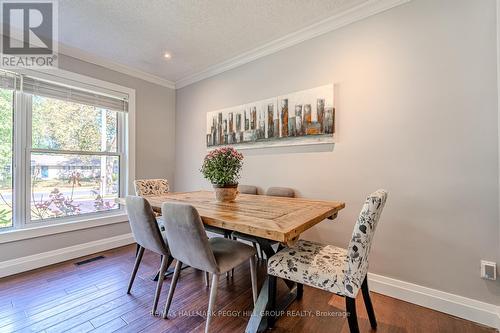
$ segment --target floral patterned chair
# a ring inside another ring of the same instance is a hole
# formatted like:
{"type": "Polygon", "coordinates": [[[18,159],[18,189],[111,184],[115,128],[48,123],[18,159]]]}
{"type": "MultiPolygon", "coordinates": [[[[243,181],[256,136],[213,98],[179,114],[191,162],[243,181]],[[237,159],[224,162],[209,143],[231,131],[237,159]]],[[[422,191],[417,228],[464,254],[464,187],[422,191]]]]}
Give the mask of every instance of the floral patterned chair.
{"type": "MultiPolygon", "coordinates": [[[[134,181],[134,185],[135,191],[137,196],[145,197],[152,196],[157,196],[167,194],[169,193],[169,185],[167,179],[139,179],[134,181]]],[[[160,212],[154,212],[155,215],[160,226],[162,232],[165,230],[162,223],[160,218],[161,214],[160,212]]]]}
{"type": "Polygon", "coordinates": [[[167,194],[169,193],[169,185],[167,179],[140,179],[134,181],[134,185],[136,193],[139,196],[145,197],[150,196],[155,196],[167,194]]]}
{"type": "MultiPolygon", "coordinates": [[[[277,277],[303,284],[331,292],[345,297],[349,326],[352,333],[359,332],[355,303],[355,298],[361,288],[371,326],[375,329],[377,324],[369,293],[367,281],[368,259],[374,233],[387,198],[387,192],[383,190],[378,190],[367,197],[354,228],[351,240],[347,249],[337,247],[304,240],[300,240],[293,246],[282,250],[268,260],[269,288],[270,311],[274,309],[276,302],[276,287],[277,277]]],[[[269,327],[273,327],[276,318],[271,316],[268,320],[269,327]]]]}

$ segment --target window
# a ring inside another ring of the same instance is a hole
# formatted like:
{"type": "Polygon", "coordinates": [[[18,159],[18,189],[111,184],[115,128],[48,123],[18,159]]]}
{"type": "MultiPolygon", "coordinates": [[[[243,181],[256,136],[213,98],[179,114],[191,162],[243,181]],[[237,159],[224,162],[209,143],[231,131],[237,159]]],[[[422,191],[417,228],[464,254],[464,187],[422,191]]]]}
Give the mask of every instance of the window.
{"type": "Polygon", "coordinates": [[[68,79],[61,83],[30,75],[21,75],[0,71],[0,231],[63,221],[83,220],[94,215],[113,214],[122,208],[114,202],[116,198],[126,193],[127,175],[127,122],[128,100],[125,94],[95,86],[87,86],[83,83],[74,81],[75,86],[68,85],[68,79]]]}
{"type": "Polygon", "coordinates": [[[12,90],[6,89],[0,89],[0,231],[8,227],[12,227],[13,223],[13,153],[13,131],[14,119],[13,106],[14,94],[12,90]]]}
{"type": "Polygon", "coordinates": [[[117,150],[118,142],[118,112],[87,105],[34,95],[32,99],[31,134],[32,139],[31,160],[31,180],[30,207],[31,221],[42,221],[50,218],[71,216],[113,210],[119,207],[113,200],[119,196],[119,169],[120,155],[117,150]]]}

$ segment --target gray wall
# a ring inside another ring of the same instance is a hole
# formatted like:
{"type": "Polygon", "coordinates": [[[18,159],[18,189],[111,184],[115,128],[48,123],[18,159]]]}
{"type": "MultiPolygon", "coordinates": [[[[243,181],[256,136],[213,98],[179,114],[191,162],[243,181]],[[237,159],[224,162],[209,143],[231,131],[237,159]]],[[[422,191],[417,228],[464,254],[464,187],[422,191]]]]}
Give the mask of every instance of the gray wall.
{"type": "MultiPolygon", "coordinates": [[[[173,184],[175,149],[175,91],[171,89],[136,78],[70,57],[63,56],[59,57],[59,67],[65,70],[136,89],[136,178],[166,178],[173,184]]],[[[15,242],[0,244],[0,261],[31,255],[65,247],[89,242],[128,233],[130,229],[127,222],[105,226],[15,242]]]]}
{"type": "Polygon", "coordinates": [[[323,221],[302,237],[345,247],[366,194],[378,188],[384,187],[391,193],[376,236],[371,259],[371,272],[495,304],[500,304],[500,282],[483,281],[479,276],[480,258],[499,262],[497,83],[496,78],[496,9],[494,0],[414,0],[409,3],[179,90],[176,95],[176,152],[175,191],[210,188],[198,171],[205,153],[206,112],[333,82],[337,85],[338,144],[318,148],[291,148],[244,151],[245,161],[241,183],[257,185],[264,189],[272,185],[292,186],[304,197],[346,201],[346,206],[335,222],[323,221]]]}

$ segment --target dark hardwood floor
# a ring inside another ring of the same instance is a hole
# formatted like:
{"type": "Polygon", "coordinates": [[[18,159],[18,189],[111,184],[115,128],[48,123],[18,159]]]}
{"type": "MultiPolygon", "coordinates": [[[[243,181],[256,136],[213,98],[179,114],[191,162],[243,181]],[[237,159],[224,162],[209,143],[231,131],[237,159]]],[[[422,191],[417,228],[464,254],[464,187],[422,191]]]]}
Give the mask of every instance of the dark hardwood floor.
{"type": "MultiPolygon", "coordinates": [[[[171,332],[203,332],[209,292],[204,283],[202,273],[191,268],[182,271],[172,306],[172,314],[169,321],[149,315],[155,284],[150,278],[159,266],[159,256],[146,252],[131,295],[126,295],[126,287],[133,264],[135,245],[100,253],[106,258],[79,266],[73,265],[82,258],[6,278],[0,279],[0,333],[9,332],[171,332]]],[[[495,330],[438,312],[378,294],[371,293],[379,325],[376,332],[494,332],[495,330]]],[[[349,332],[347,321],[343,316],[344,302],[342,298],[305,286],[303,299],[289,307],[289,315],[278,319],[274,332],[349,332]]],[[[245,265],[235,270],[234,278],[220,280],[217,305],[220,315],[213,320],[213,332],[243,332],[252,309],[249,267],[245,265]]],[[[357,297],[361,332],[371,331],[361,297],[357,297]]],[[[162,311],[170,281],[169,277],[164,283],[158,311],[162,311]]],[[[266,267],[261,261],[259,268],[261,281],[266,267]]],[[[285,292],[285,286],[279,284],[280,293],[285,292]]],[[[96,257],[92,255],[82,259],[96,257]]]]}

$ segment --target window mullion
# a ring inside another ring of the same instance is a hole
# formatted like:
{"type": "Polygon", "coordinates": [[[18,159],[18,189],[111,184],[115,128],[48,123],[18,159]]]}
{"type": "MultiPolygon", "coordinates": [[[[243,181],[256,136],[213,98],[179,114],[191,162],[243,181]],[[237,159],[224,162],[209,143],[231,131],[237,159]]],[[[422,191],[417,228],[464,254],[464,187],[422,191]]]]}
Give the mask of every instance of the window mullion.
{"type": "Polygon", "coordinates": [[[23,93],[25,121],[24,120],[25,131],[24,136],[25,140],[24,151],[23,157],[24,155],[24,178],[23,176],[24,182],[24,207],[23,211],[24,213],[23,220],[27,225],[31,220],[31,198],[30,200],[31,192],[31,160],[32,138],[32,100],[33,98],[31,94],[27,94],[23,93]]]}
{"type": "Polygon", "coordinates": [[[14,101],[14,174],[14,204],[13,202],[14,210],[14,228],[21,228],[25,226],[26,222],[26,197],[25,193],[26,183],[26,171],[27,173],[26,162],[27,129],[26,127],[27,123],[26,119],[27,111],[26,95],[16,90],[14,101]]]}
{"type": "Polygon", "coordinates": [[[29,150],[33,153],[38,153],[59,154],[80,155],[102,156],[120,156],[119,152],[97,151],[76,151],[68,150],[48,149],[32,148],[29,150]]]}
{"type": "Polygon", "coordinates": [[[126,131],[124,130],[126,127],[126,115],[123,113],[119,113],[117,121],[117,140],[118,138],[117,146],[117,150],[119,153],[119,173],[120,177],[119,182],[119,196],[123,197],[128,194],[129,190],[129,186],[128,182],[129,178],[127,164],[128,164],[126,150],[126,131]]]}

